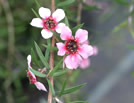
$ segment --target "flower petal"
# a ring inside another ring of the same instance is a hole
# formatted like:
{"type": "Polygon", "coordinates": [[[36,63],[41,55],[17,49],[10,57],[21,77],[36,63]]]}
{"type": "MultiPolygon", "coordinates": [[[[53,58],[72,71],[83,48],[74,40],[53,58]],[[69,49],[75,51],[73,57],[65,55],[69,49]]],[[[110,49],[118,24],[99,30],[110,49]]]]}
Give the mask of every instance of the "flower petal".
{"type": "Polygon", "coordinates": [[[53,33],[45,29],[44,28],[41,32],[43,38],[46,39],[51,38],[53,35],[53,33]]]}
{"type": "Polygon", "coordinates": [[[65,47],[65,45],[64,44],[60,42],[61,43],[56,43],[56,45],[59,50],[58,49],[58,54],[56,55],[63,56],[64,56],[66,52],[65,47]]]}
{"type": "Polygon", "coordinates": [[[72,32],[70,28],[66,26],[63,26],[62,30],[61,31],[61,35],[60,36],[62,40],[67,40],[71,38],[72,36],[72,32]]]}
{"type": "Polygon", "coordinates": [[[79,29],[76,31],[75,38],[76,39],[81,43],[82,43],[88,39],[88,31],[87,30],[79,29]]]}
{"type": "Polygon", "coordinates": [[[32,68],[31,65],[31,55],[28,55],[27,58],[28,67],[31,68],[32,68]]]}
{"type": "Polygon", "coordinates": [[[93,55],[93,47],[90,45],[85,44],[83,45],[82,45],[78,51],[79,54],[85,59],[87,59],[89,56],[93,55]]]}
{"type": "Polygon", "coordinates": [[[47,90],[44,85],[40,82],[35,82],[37,83],[34,83],[37,88],[37,89],[42,90],[47,92],[47,90]]]}
{"type": "Polygon", "coordinates": [[[43,18],[45,19],[46,18],[50,16],[51,14],[51,13],[50,9],[42,7],[40,8],[39,9],[39,15],[43,18]]]}
{"type": "Polygon", "coordinates": [[[96,56],[98,53],[98,48],[95,46],[93,46],[93,56],[96,56]]]}
{"type": "Polygon", "coordinates": [[[80,62],[82,59],[79,54],[74,54],[76,55],[70,55],[66,57],[64,62],[65,62],[67,68],[72,69],[77,69],[78,65],[79,67],[80,62]]]}
{"type": "Polygon", "coordinates": [[[35,27],[42,28],[43,28],[42,20],[39,18],[33,18],[30,24],[35,27]]]}
{"type": "Polygon", "coordinates": [[[61,21],[65,16],[64,10],[62,9],[57,9],[52,15],[52,17],[56,19],[57,22],[61,21]]]}
{"type": "Polygon", "coordinates": [[[80,68],[83,69],[85,69],[90,66],[90,59],[83,59],[80,64],[80,68]]]}
{"type": "Polygon", "coordinates": [[[66,25],[63,23],[59,23],[56,28],[56,32],[59,33],[61,33],[62,28],[66,25]]]}

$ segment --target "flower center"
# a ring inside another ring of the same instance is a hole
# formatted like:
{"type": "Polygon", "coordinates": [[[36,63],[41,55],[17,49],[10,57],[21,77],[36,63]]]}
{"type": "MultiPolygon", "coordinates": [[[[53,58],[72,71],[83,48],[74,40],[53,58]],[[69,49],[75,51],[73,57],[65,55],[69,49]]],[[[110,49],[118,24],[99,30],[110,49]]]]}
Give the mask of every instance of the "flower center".
{"type": "Polygon", "coordinates": [[[68,52],[68,53],[73,54],[77,52],[78,48],[78,44],[76,40],[73,39],[71,40],[66,41],[65,45],[66,49],[68,52]]]}
{"type": "Polygon", "coordinates": [[[43,25],[44,27],[42,28],[48,29],[55,30],[56,26],[57,26],[57,22],[52,18],[54,17],[49,16],[51,17],[49,17],[45,19],[43,19],[43,25]]]}

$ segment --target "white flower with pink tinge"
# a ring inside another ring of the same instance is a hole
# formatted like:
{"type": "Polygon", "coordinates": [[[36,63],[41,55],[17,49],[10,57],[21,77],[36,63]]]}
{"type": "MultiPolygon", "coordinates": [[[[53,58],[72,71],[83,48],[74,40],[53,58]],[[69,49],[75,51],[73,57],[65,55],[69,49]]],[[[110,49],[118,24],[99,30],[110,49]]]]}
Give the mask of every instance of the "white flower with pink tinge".
{"type": "Polygon", "coordinates": [[[57,33],[61,33],[61,31],[62,27],[66,24],[62,23],[57,23],[60,21],[65,17],[65,14],[63,9],[58,9],[54,12],[53,12],[51,16],[51,12],[50,9],[42,7],[40,8],[39,9],[39,14],[41,18],[33,18],[30,24],[35,27],[42,28],[43,28],[41,32],[42,37],[45,39],[51,38],[53,36],[53,32],[52,34],[51,29],[52,31],[56,31],[57,33]]]}
{"type": "Polygon", "coordinates": [[[62,29],[61,34],[60,36],[62,40],[65,40],[65,43],[59,42],[60,43],[56,43],[58,50],[58,55],[61,56],[65,56],[63,55],[68,54],[68,56],[66,56],[64,62],[67,68],[72,69],[76,69],[80,64],[83,59],[87,59],[89,56],[93,55],[93,47],[90,45],[83,43],[88,40],[88,31],[82,29],[78,29],[75,34],[75,39],[72,35],[72,31],[66,26],[65,25],[62,29]]]}
{"type": "MultiPolygon", "coordinates": [[[[42,90],[47,92],[47,90],[44,85],[40,82],[38,82],[36,76],[28,69],[27,71],[27,75],[29,78],[29,80],[31,84],[35,84],[35,86],[36,86],[38,90],[42,90]]],[[[31,63],[31,55],[28,55],[27,58],[28,64],[28,68],[29,68],[31,68],[32,70],[31,63]]]]}

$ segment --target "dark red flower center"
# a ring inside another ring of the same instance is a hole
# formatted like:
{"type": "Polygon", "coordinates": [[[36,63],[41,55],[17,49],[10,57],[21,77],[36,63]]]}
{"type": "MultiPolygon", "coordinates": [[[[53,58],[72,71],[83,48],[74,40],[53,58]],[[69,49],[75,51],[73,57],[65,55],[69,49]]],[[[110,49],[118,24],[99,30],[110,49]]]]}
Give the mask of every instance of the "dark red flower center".
{"type": "Polygon", "coordinates": [[[33,84],[37,82],[36,77],[35,79],[29,70],[27,71],[27,75],[29,78],[30,83],[33,84]]]}
{"type": "Polygon", "coordinates": [[[51,17],[49,17],[45,19],[43,19],[43,27],[44,29],[48,29],[49,30],[50,29],[54,31],[57,25],[57,23],[54,18],[50,16],[51,17]]]}
{"type": "Polygon", "coordinates": [[[78,48],[78,42],[74,39],[70,39],[72,40],[68,40],[65,42],[65,46],[68,53],[73,54],[77,52],[78,48]]]}

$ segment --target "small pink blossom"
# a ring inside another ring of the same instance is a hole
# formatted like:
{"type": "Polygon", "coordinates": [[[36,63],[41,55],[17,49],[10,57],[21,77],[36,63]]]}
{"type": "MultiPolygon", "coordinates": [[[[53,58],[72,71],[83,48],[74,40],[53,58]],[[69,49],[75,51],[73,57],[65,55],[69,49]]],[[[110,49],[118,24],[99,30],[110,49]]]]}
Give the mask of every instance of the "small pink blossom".
{"type": "MultiPolygon", "coordinates": [[[[31,84],[36,84],[34,85],[38,88],[36,89],[42,90],[47,92],[47,90],[44,85],[40,82],[37,81],[37,77],[28,69],[27,71],[27,75],[29,78],[29,80],[31,84]]],[[[27,59],[28,67],[29,68],[31,68],[32,70],[31,63],[31,55],[28,55],[27,59]]]]}
{"type": "Polygon", "coordinates": [[[53,36],[53,33],[49,30],[55,31],[55,29],[57,33],[61,33],[61,31],[62,27],[66,24],[62,23],[57,23],[60,21],[65,17],[65,14],[63,9],[57,9],[51,16],[51,12],[50,9],[42,7],[40,8],[39,9],[39,14],[42,19],[38,18],[33,18],[30,24],[35,27],[42,28],[43,28],[41,32],[42,37],[45,39],[47,39],[53,36]]]}
{"type": "MultiPolygon", "coordinates": [[[[81,69],[85,69],[91,65],[90,60],[90,58],[86,59],[83,59],[81,63],[80,62],[80,67],[81,69]]],[[[91,56],[95,56],[98,55],[98,48],[95,46],[93,46],[93,55],[91,56]]],[[[85,43],[87,43],[86,41],[85,43]]]]}
{"type": "Polygon", "coordinates": [[[72,69],[76,69],[80,64],[82,60],[82,59],[86,59],[90,56],[93,55],[93,48],[92,46],[85,43],[83,42],[86,42],[88,39],[88,31],[82,29],[78,29],[75,34],[75,37],[72,36],[72,31],[66,26],[65,25],[62,29],[61,34],[60,36],[62,40],[65,40],[65,43],[59,42],[60,43],[56,43],[58,49],[59,49],[57,54],[60,56],[64,56],[66,54],[69,56],[66,56],[64,62],[67,68],[72,69]]]}

